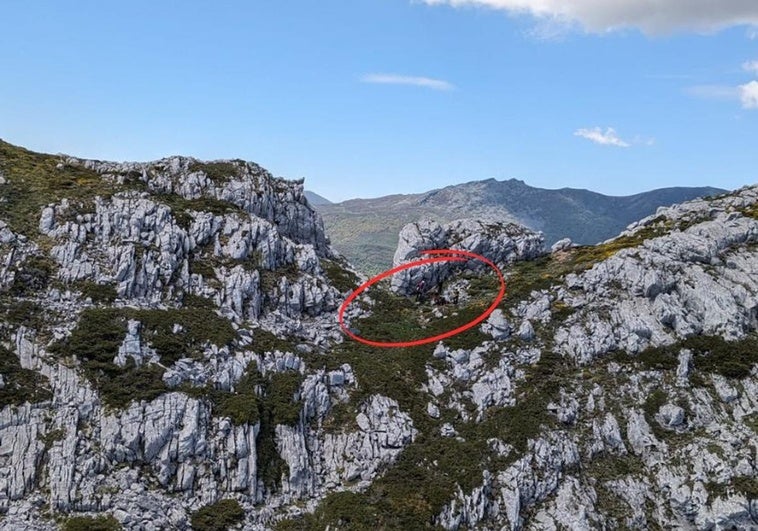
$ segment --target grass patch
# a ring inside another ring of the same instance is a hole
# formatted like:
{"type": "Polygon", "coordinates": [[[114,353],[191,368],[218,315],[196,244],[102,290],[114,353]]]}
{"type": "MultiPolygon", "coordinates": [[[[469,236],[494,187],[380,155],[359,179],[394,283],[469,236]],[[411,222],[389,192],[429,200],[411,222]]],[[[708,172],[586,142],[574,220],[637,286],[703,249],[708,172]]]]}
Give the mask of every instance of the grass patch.
{"type": "Polygon", "coordinates": [[[95,517],[83,516],[71,517],[65,520],[62,525],[62,531],[118,531],[123,529],[120,523],[112,516],[99,516],[95,517]]]}
{"type": "Polygon", "coordinates": [[[321,265],[325,275],[329,281],[329,283],[342,293],[348,292],[357,288],[360,283],[360,279],[353,273],[334,260],[325,259],[321,259],[321,265]]]}
{"type": "Polygon", "coordinates": [[[191,521],[192,529],[196,531],[226,531],[231,527],[240,523],[244,520],[245,512],[237,500],[229,499],[225,499],[203,507],[191,515],[191,521]]]}
{"type": "Polygon", "coordinates": [[[277,351],[294,353],[296,350],[297,342],[285,338],[281,338],[270,332],[262,328],[257,328],[253,330],[253,341],[251,348],[256,352],[260,354],[267,352],[272,352],[277,351]]]}
{"type": "Polygon", "coordinates": [[[728,378],[739,379],[749,376],[754,365],[758,364],[758,338],[753,335],[734,341],[727,341],[719,336],[711,336],[701,335],[690,337],[667,346],[647,349],[638,355],[636,359],[642,363],[645,368],[659,370],[674,370],[678,365],[678,355],[681,349],[691,349],[693,353],[694,376],[699,373],[704,374],[716,373],[728,378]]]}
{"type": "Polygon", "coordinates": [[[229,161],[205,162],[195,161],[189,164],[189,172],[202,172],[210,179],[216,183],[224,183],[239,175],[239,165],[245,165],[245,161],[235,160],[229,161]]]}
{"type": "Polygon", "coordinates": [[[646,370],[675,370],[678,366],[678,357],[679,351],[668,347],[656,347],[647,349],[638,355],[637,359],[646,370]]]}
{"type": "Polygon", "coordinates": [[[632,454],[619,455],[603,454],[592,460],[584,469],[584,474],[601,482],[625,478],[631,475],[638,475],[643,473],[645,469],[644,463],[639,458],[632,454]]]}
{"type": "Polygon", "coordinates": [[[96,195],[107,197],[121,188],[106,181],[95,171],[81,167],[64,164],[59,156],[36,153],[0,140],[0,169],[6,177],[7,181],[0,189],[0,199],[4,200],[3,207],[3,218],[14,232],[32,237],[38,234],[38,225],[42,208],[51,203],[58,202],[64,198],[70,199],[75,215],[77,206],[90,204],[96,195]]]}

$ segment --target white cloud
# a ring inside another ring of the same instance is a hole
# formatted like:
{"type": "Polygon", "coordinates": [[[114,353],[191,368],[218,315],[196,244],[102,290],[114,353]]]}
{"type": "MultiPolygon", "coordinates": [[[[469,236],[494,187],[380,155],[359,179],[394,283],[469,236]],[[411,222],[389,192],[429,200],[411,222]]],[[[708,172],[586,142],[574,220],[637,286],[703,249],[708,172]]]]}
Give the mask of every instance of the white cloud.
{"type": "Polygon", "coordinates": [[[758,60],[755,60],[751,61],[747,61],[742,64],[743,69],[746,71],[754,73],[758,73],[758,60]]]}
{"type": "Polygon", "coordinates": [[[445,91],[454,90],[455,86],[447,81],[425,77],[413,76],[408,76],[392,74],[366,74],[360,80],[365,83],[407,85],[428,88],[434,90],[445,91]]]}
{"type": "Polygon", "coordinates": [[[613,128],[609,127],[604,131],[599,127],[595,127],[593,128],[581,128],[574,132],[574,135],[584,138],[601,145],[608,145],[627,148],[631,144],[621,139],[613,128]]]}
{"type": "Polygon", "coordinates": [[[658,34],[684,30],[691,30],[699,32],[711,32],[738,25],[758,26],[758,2],[753,0],[550,0],[421,0],[428,5],[477,6],[501,10],[517,15],[528,14],[543,21],[557,22],[567,25],[578,24],[589,32],[600,33],[626,28],[636,28],[648,34],[658,34]]]}
{"type": "Polygon", "coordinates": [[[748,109],[758,109],[758,81],[754,80],[738,87],[739,91],[740,100],[743,108],[748,109]]]}

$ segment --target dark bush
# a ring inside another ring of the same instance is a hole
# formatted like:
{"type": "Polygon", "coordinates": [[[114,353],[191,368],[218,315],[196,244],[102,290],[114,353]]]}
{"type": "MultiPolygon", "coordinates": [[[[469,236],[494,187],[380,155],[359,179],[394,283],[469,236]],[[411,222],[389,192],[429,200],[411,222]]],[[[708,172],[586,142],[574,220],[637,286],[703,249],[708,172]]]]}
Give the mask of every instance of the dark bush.
{"type": "Polygon", "coordinates": [[[123,529],[119,522],[113,516],[100,516],[96,517],[82,516],[75,516],[67,519],[62,526],[62,531],[118,531],[123,529]]]}
{"type": "Polygon", "coordinates": [[[193,531],[226,531],[232,526],[240,523],[244,520],[245,512],[237,500],[229,499],[224,499],[210,505],[203,507],[194,513],[191,517],[191,523],[193,531]]]}

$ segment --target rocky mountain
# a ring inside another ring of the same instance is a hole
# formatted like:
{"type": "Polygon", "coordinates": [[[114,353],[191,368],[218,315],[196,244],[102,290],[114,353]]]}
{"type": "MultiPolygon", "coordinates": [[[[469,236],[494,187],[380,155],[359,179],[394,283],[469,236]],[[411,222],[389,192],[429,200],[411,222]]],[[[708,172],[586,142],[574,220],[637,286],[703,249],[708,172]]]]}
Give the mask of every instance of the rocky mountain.
{"type": "Polygon", "coordinates": [[[707,187],[695,188],[665,188],[626,197],[613,197],[585,190],[566,188],[555,190],[535,188],[515,179],[500,181],[491,179],[450,186],[422,194],[396,195],[372,199],[356,199],[329,205],[313,203],[318,209],[336,248],[361,270],[372,274],[388,268],[397,243],[397,234],[405,224],[428,218],[444,223],[463,218],[472,218],[518,223],[544,233],[547,245],[551,245],[561,239],[568,238],[579,244],[594,244],[615,236],[629,224],[655,212],[656,208],[700,197],[725,192],[720,189],[707,187]]]}
{"type": "MultiPolygon", "coordinates": [[[[439,245],[479,253],[496,263],[506,276],[507,294],[486,320],[464,332],[432,344],[394,349],[372,347],[345,338],[337,324],[337,308],[361,279],[330,245],[320,218],[304,197],[302,182],[277,179],[253,163],[236,160],[205,162],[179,156],[148,163],[113,163],[34,153],[0,142],[0,528],[17,530],[152,529],[725,529],[758,529],[758,186],[657,210],[606,243],[593,246],[560,245],[546,253],[543,235],[516,224],[479,220],[413,223],[403,228],[394,259],[400,265],[439,245]]],[[[438,335],[477,319],[499,293],[495,276],[476,261],[442,261],[407,270],[362,294],[346,311],[347,326],[374,340],[407,341],[438,335]],[[431,300],[455,295],[459,302],[436,305],[431,300]]]]}
{"type": "Polygon", "coordinates": [[[314,206],[329,205],[334,203],[322,196],[311,191],[305,190],[304,194],[309,203],[314,206]]]}

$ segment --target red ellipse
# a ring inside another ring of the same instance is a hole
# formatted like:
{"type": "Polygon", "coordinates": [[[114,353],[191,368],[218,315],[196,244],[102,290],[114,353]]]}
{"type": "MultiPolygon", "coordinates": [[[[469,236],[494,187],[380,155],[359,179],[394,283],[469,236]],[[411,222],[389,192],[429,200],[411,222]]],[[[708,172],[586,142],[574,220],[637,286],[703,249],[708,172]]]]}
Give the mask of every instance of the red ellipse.
{"type": "Polygon", "coordinates": [[[340,326],[345,334],[357,341],[371,346],[389,348],[397,348],[418,346],[438,341],[461,333],[479,324],[493,312],[505,295],[506,284],[503,276],[496,264],[481,255],[468,251],[448,249],[425,250],[419,254],[426,255],[443,255],[447,254],[455,256],[441,256],[417,260],[395,267],[372,278],[362,284],[345,299],[338,312],[338,318],[340,326]],[[500,285],[500,289],[497,296],[491,305],[479,316],[473,320],[450,331],[430,337],[417,340],[401,342],[383,342],[366,339],[355,334],[346,327],[344,321],[344,314],[349,304],[353,301],[364,291],[378,282],[400,271],[431,263],[454,261],[466,261],[470,259],[475,259],[483,262],[496,272],[500,285]]]}

